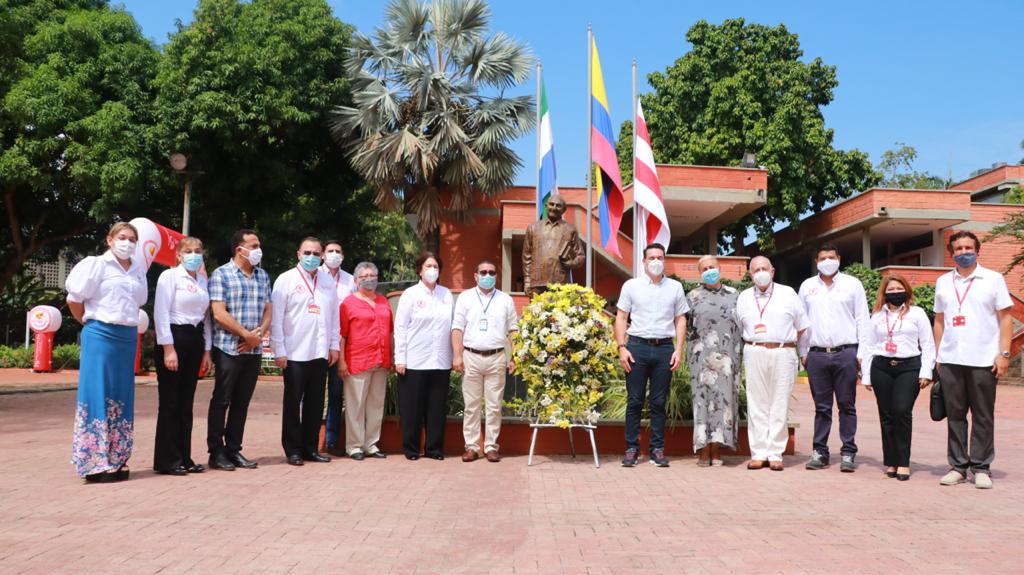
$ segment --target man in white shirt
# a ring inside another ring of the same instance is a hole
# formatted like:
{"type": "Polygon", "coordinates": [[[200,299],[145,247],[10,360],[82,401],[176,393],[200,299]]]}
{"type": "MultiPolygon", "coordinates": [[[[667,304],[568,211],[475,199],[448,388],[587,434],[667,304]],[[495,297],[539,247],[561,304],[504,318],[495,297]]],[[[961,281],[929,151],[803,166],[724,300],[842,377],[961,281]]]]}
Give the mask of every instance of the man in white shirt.
{"type": "Polygon", "coordinates": [[[947,454],[951,470],[939,481],[943,485],[955,485],[966,481],[968,468],[972,469],[976,488],[987,489],[992,487],[990,466],[994,458],[994,408],[997,379],[1006,373],[1009,365],[1012,322],[1010,311],[1013,305],[1003,275],[978,265],[979,239],[971,232],[962,230],[950,235],[947,247],[956,264],[955,270],[938,278],[936,282],[934,309],[934,335],[938,351],[937,356],[938,372],[945,401],[948,431],[947,454]],[[968,411],[971,415],[970,444],[968,449],[968,411]]]}
{"type": "Polygon", "coordinates": [[[774,471],[782,471],[784,467],[782,456],[788,440],[787,423],[789,400],[799,367],[799,360],[796,352],[797,342],[809,325],[805,308],[797,293],[791,288],[773,281],[775,270],[767,257],[757,256],[750,260],[749,271],[755,285],[740,293],[736,308],[736,317],[745,343],[743,354],[748,406],[747,427],[751,458],[747,469],[762,469],[767,464],[774,471]]]}
{"type": "Polygon", "coordinates": [[[282,420],[282,444],[289,465],[303,465],[303,461],[330,462],[330,457],[318,453],[318,443],[328,365],[332,365],[338,360],[340,346],[339,307],[335,285],[330,275],[319,269],[323,250],[320,241],[313,237],[307,237],[302,242],[297,253],[297,266],[281,274],[274,283],[272,298],[271,344],[277,365],[284,370],[284,386],[282,420]]]}
{"type": "Polygon", "coordinates": [[[456,302],[451,335],[453,354],[452,369],[464,373],[462,384],[464,401],[464,427],[465,452],[462,459],[466,463],[480,458],[481,399],[486,404],[484,454],[489,462],[500,462],[498,438],[500,431],[506,373],[511,373],[514,367],[512,360],[507,358],[506,347],[509,335],[516,330],[517,316],[513,300],[509,295],[496,289],[497,269],[493,261],[483,260],[478,264],[474,276],[478,287],[461,293],[456,302]]]}
{"type": "MultiPolygon", "coordinates": [[[[336,369],[328,369],[327,407],[325,421],[325,440],[327,453],[338,456],[345,456],[344,446],[338,447],[342,425],[343,399],[343,381],[336,369]]],[[[324,243],[324,264],[320,269],[329,274],[336,286],[339,305],[351,294],[357,289],[353,275],[340,268],[344,259],[343,248],[339,240],[329,240],[324,243]]]]}
{"type": "Polygon", "coordinates": [[[828,443],[833,417],[833,396],[838,407],[840,436],[842,441],[841,456],[841,472],[855,472],[857,414],[856,410],[856,390],[860,361],[867,350],[865,342],[870,317],[863,285],[857,278],[839,272],[840,260],[838,248],[831,244],[824,244],[817,249],[815,259],[818,274],[804,281],[799,290],[799,295],[806,310],[810,326],[800,341],[800,358],[806,369],[815,405],[815,419],[813,435],[813,452],[805,468],[813,470],[827,468],[831,462],[828,443]]]}
{"type": "Polygon", "coordinates": [[[673,371],[678,369],[682,360],[686,329],[686,314],[690,309],[681,283],[664,275],[665,248],[656,242],[644,248],[645,275],[625,281],[620,293],[614,329],[619,348],[620,362],[626,374],[627,402],[625,428],[626,452],[622,462],[623,467],[636,467],[639,457],[640,420],[647,388],[650,382],[650,462],[658,467],[668,467],[669,463],[664,454],[665,408],[673,371]]]}

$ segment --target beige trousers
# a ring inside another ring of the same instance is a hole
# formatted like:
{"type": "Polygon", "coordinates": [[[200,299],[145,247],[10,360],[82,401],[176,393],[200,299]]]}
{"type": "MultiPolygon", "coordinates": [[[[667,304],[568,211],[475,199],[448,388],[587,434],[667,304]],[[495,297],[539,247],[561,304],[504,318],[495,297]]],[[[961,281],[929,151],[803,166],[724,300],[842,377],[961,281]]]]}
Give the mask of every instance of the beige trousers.
{"type": "Polygon", "coordinates": [[[388,370],[379,368],[369,370],[344,378],[344,407],[346,430],[345,447],[348,454],[362,451],[369,454],[379,451],[377,444],[380,438],[384,407],[388,370]]]}
{"type": "Polygon", "coordinates": [[[463,432],[467,450],[481,451],[479,444],[482,407],[485,411],[485,437],[484,448],[485,452],[498,451],[499,447],[497,442],[501,426],[502,410],[507,364],[505,351],[485,357],[465,350],[463,355],[465,370],[462,383],[464,402],[464,415],[463,432]]]}
{"type": "Polygon", "coordinates": [[[743,359],[746,378],[748,437],[752,460],[781,461],[788,439],[787,421],[790,398],[798,371],[799,361],[795,350],[791,348],[770,349],[758,346],[746,345],[743,352],[743,359]]]}

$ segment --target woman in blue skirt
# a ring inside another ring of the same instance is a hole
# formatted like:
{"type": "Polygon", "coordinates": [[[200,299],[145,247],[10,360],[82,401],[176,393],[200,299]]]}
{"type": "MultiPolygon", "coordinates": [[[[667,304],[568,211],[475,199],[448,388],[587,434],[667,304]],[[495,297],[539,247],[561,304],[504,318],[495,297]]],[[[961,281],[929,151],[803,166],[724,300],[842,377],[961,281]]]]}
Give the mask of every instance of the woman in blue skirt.
{"type": "Polygon", "coordinates": [[[81,336],[80,372],[73,442],[72,462],[79,476],[90,482],[120,481],[128,478],[127,462],[131,454],[133,441],[134,391],[134,366],[140,306],[146,302],[148,293],[145,268],[133,259],[139,235],[135,227],[125,222],[117,222],[109,231],[106,239],[109,250],[101,256],[90,256],[78,263],[67,277],[66,284],[68,306],[74,317],[84,325],[81,336]]]}

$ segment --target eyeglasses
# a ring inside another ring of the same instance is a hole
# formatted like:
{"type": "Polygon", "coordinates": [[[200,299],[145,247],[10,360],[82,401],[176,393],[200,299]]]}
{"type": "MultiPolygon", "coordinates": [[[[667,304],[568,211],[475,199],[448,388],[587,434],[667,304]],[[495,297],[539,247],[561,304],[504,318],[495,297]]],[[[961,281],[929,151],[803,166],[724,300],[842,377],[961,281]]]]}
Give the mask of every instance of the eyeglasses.
{"type": "Polygon", "coordinates": [[[497,274],[496,270],[481,270],[476,273],[481,276],[496,276],[497,274]]]}
{"type": "Polygon", "coordinates": [[[357,279],[361,280],[372,279],[376,279],[379,277],[376,275],[362,275],[357,278],[357,279]]]}
{"type": "Polygon", "coordinates": [[[317,251],[310,250],[306,250],[306,251],[299,252],[303,255],[307,255],[305,256],[311,255],[319,257],[321,256],[321,252],[317,251]]]}

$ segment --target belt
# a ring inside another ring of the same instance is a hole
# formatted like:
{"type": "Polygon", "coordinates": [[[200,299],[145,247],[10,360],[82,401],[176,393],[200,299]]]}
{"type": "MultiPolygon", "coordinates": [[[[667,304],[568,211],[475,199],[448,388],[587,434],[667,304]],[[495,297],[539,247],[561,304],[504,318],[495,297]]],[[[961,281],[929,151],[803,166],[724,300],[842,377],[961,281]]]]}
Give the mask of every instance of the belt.
{"type": "Polygon", "coordinates": [[[464,350],[485,357],[494,355],[505,351],[505,349],[501,348],[489,350],[478,350],[464,346],[464,350]]]}
{"type": "Polygon", "coordinates": [[[886,361],[889,365],[894,367],[902,364],[908,362],[916,360],[920,361],[921,355],[904,358],[899,358],[883,356],[876,356],[886,361]]]}
{"type": "Polygon", "coordinates": [[[755,342],[745,341],[745,344],[748,345],[758,347],[763,347],[768,349],[789,348],[796,348],[796,342],[755,342]]]}
{"type": "Polygon", "coordinates": [[[829,347],[809,347],[810,351],[816,352],[831,353],[836,353],[844,350],[850,348],[856,348],[859,344],[844,344],[839,346],[829,347]]]}
{"type": "Polygon", "coordinates": [[[631,343],[645,344],[652,346],[658,346],[666,344],[673,344],[673,338],[643,338],[630,335],[627,340],[631,343]]]}

